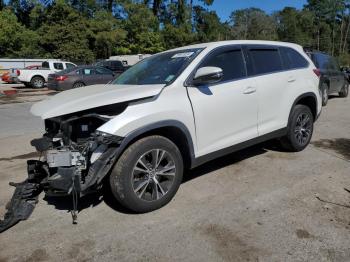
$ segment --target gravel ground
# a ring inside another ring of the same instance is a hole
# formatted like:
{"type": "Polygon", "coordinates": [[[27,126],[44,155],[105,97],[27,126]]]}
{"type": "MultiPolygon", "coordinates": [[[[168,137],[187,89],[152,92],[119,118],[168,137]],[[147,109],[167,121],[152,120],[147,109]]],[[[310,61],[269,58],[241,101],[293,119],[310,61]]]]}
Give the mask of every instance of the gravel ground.
{"type": "MultiPolygon", "coordinates": [[[[263,144],[218,159],[186,173],[186,178],[173,201],[163,208],[154,212],[140,215],[130,214],[114,202],[107,189],[99,195],[91,195],[82,201],[77,225],[73,225],[68,211],[71,207],[71,198],[46,198],[42,195],[39,204],[30,219],[19,224],[0,235],[0,261],[193,261],[350,261],[350,194],[343,189],[350,188],[350,99],[332,98],[316,124],[312,144],[305,151],[298,153],[279,152],[272,142],[263,144]]],[[[0,215],[4,214],[5,205],[13,191],[7,182],[24,180],[26,173],[25,160],[36,155],[29,143],[30,139],[41,135],[42,125],[40,120],[31,116],[28,112],[30,104],[0,105],[0,215]]]]}

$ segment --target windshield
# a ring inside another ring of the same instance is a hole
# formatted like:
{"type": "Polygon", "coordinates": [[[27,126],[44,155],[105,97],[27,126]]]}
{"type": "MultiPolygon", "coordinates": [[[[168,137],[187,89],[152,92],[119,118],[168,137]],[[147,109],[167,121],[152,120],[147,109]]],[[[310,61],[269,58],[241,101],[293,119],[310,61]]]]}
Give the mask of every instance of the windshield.
{"type": "Polygon", "coordinates": [[[186,67],[203,49],[188,49],[184,50],[172,51],[154,55],[141,61],[120,75],[117,79],[112,82],[112,84],[122,84],[137,85],[160,84],[166,84],[176,79],[176,78],[186,67]]]}

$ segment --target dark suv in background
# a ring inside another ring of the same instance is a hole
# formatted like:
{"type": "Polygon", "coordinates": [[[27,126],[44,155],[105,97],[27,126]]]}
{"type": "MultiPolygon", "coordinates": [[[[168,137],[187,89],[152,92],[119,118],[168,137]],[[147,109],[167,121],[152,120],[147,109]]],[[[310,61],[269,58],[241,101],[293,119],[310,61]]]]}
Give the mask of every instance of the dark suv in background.
{"type": "Polygon", "coordinates": [[[95,64],[95,66],[98,66],[106,68],[112,71],[117,75],[119,75],[125,71],[130,68],[126,61],[112,60],[103,60],[105,61],[100,61],[95,64]]]}
{"type": "Polygon", "coordinates": [[[333,57],[327,54],[321,52],[307,51],[307,53],[310,57],[319,71],[320,77],[320,88],[322,95],[322,105],[324,106],[327,104],[329,95],[337,93],[341,97],[347,97],[348,95],[349,83],[347,78],[345,74],[341,70],[337,60],[333,57]]]}

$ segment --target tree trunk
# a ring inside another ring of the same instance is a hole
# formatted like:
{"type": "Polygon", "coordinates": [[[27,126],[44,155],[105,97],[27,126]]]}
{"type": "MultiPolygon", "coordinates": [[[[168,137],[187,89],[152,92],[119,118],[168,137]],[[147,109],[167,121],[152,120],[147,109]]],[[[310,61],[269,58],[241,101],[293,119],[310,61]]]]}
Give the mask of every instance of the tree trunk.
{"type": "Polygon", "coordinates": [[[350,13],[347,18],[347,25],[345,34],[344,38],[344,42],[343,46],[342,53],[345,53],[346,45],[347,45],[348,37],[350,26],[350,13]]]}
{"type": "Polygon", "coordinates": [[[319,52],[320,48],[320,27],[318,24],[317,37],[317,49],[319,52]]]}
{"type": "Polygon", "coordinates": [[[107,3],[107,5],[108,11],[112,13],[113,9],[113,0],[108,0],[107,3]]]}
{"type": "Polygon", "coordinates": [[[192,32],[194,32],[194,24],[192,20],[193,18],[193,0],[190,0],[190,9],[189,7],[190,13],[190,20],[192,32]]]}
{"type": "Polygon", "coordinates": [[[344,10],[342,13],[341,23],[340,32],[341,36],[340,34],[339,50],[339,54],[343,53],[342,52],[343,38],[343,34],[344,20],[345,16],[344,14],[344,10]]]}
{"type": "Polygon", "coordinates": [[[158,17],[159,13],[159,11],[162,0],[154,0],[153,3],[152,10],[154,15],[158,17]]]}
{"type": "Polygon", "coordinates": [[[178,0],[177,11],[176,19],[177,23],[177,25],[180,25],[184,23],[185,21],[185,4],[186,4],[185,0],[178,0]]]}

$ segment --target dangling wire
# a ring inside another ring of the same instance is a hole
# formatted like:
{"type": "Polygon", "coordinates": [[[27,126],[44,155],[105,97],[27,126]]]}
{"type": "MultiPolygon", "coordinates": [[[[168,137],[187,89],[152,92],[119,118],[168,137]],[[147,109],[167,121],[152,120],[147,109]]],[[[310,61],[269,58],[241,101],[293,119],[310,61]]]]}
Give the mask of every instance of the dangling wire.
{"type": "Polygon", "coordinates": [[[73,224],[77,224],[78,205],[78,192],[76,191],[75,184],[75,176],[73,176],[72,192],[73,208],[71,211],[72,218],[73,222],[73,224]]]}

